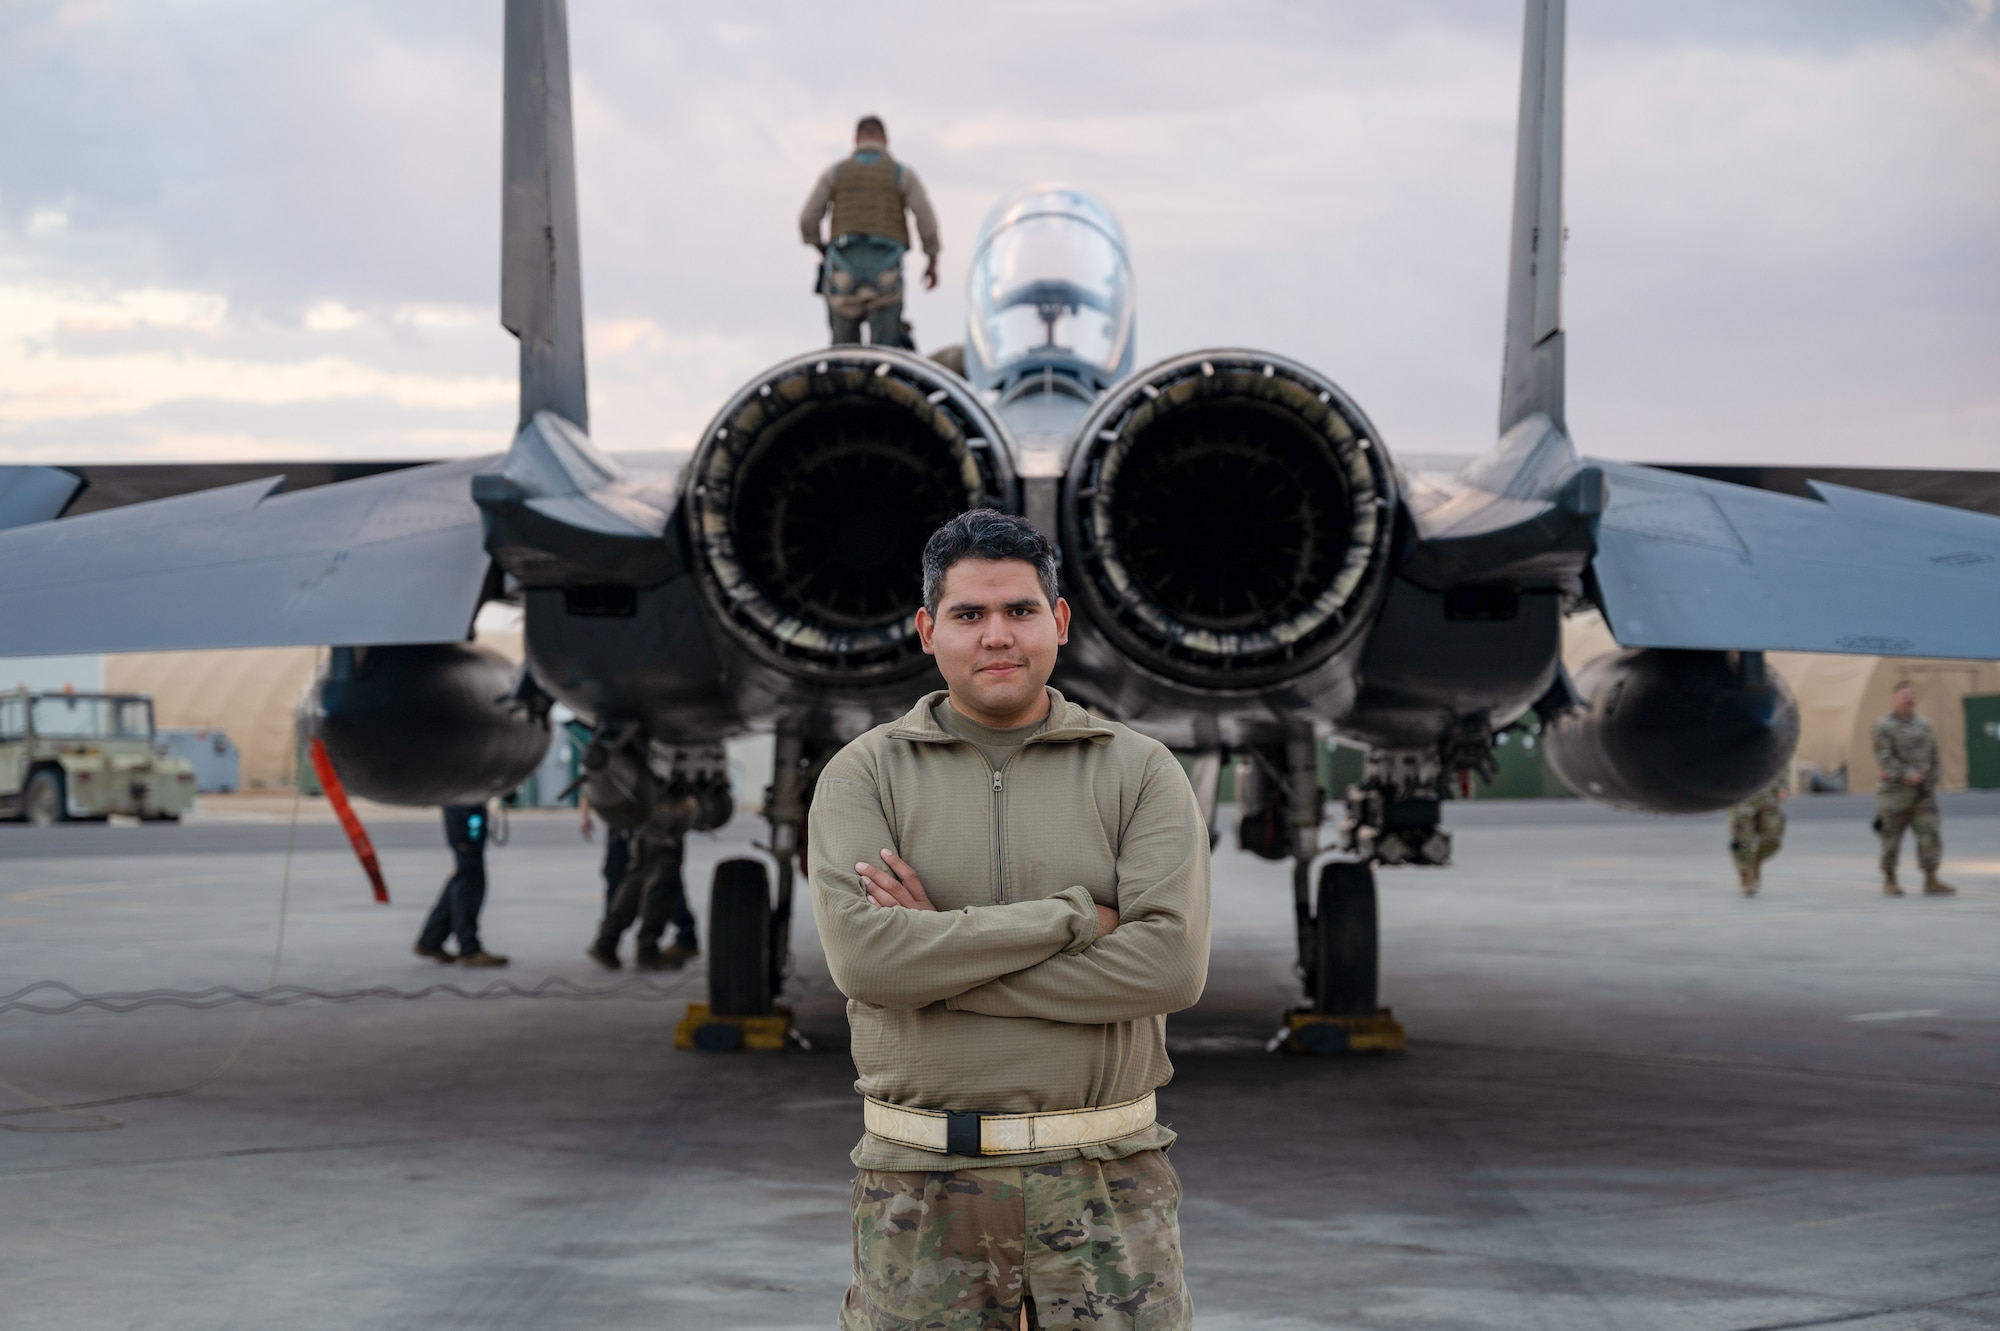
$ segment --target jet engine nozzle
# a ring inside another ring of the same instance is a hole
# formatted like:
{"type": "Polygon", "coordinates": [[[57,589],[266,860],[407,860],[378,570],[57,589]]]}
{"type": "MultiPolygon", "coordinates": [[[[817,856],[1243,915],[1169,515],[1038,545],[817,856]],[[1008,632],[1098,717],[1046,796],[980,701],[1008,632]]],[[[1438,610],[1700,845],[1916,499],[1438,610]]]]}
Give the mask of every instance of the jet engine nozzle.
{"type": "Polygon", "coordinates": [[[1574,683],[1585,704],[1558,717],[1544,731],[1545,754],[1557,775],[1579,795],[1620,809],[1664,814],[1700,813],[1732,807],[1770,784],[1786,767],[1800,734],[1797,703],[1781,677],[1765,668],[1761,658],[1714,651],[1625,649],[1595,657],[1577,671],[1574,683]]]}
{"type": "Polygon", "coordinates": [[[1072,592],[1087,602],[1091,617],[1136,662],[1182,682],[1200,687],[1250,688],[1294,678],[1321,662],[1361,631],[1387,583],[1396,488],[1394,471],[1365,415],[1332,382],[1292,361],[1252,351],[1226,350],[1179,356],[1129,379],[1100,402],[1071,447],[1061,528],[1072,592]]]}
{"type": "Polygon", "coordinates": [[[896,674],[922,659],[912,619],[920,603],[920,556],[932,531],[960,511],[985,506],[1018,511],[1012,445],[966,381],[933,362],[895,350],[850,345],[794,357],[765,372],[732,399],[702,436],[684,484],[691,543],[703,594],[714,616],[759,658],[793,676],[856,680],[896,674]]]}
{"type": "Polygon", "coordinates": [[[411,805],[477,804],[516,788],[537,768],[548,747],[551,731],[545,717],[514,703],[520,669],[487,648],[465,643],[337,648],[303,703],[306,730],[322,739],[340,779],[352,794],[387,803],[411,805]]]}

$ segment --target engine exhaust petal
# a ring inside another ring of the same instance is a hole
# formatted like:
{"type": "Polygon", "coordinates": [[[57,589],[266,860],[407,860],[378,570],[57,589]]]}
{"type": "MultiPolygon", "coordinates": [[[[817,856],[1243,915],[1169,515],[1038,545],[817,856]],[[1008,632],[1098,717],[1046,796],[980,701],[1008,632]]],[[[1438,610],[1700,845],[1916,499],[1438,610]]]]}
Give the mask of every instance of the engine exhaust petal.
{"type": "Polygon", "coordinates": [[[706,430],[682,483],[694,569],[712,618],[756,657],[793,678],[838,679],[850,685],[915,671],[923,661],[911,619],[920,602],[919,555],[932,530],[956,514],[980,506],[1019,511],[1012,441],[964,380],[938,364],[898,350],[845,345],[794,357],[765,372],[735,396],[706,430]]]}
{"type": "Polygon", "coordinates": [[[1193,687],[1251,688],[1282,682],[1309,671],[1362,633],[1387,584],[1397,496],[1396,476],[1367,417],[1332,382],[1293,361],[1253,351],[1226,350],[1179,356],[1129,379],[1101,400],[1070,447],[1061,530],[1071,590],[1125,655],[1151,670],[1193,687]]]}

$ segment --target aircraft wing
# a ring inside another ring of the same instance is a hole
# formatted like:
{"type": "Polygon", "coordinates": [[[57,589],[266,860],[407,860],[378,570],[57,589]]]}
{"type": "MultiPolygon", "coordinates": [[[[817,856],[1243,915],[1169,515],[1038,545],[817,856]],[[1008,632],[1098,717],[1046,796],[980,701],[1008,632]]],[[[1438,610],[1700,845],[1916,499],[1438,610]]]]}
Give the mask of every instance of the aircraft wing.
{"type": "Polygon", "coordinates": [[[1822,482],[1808,481],[1809,498],[1650,467],[1595,460],[1609,483],[1592,565],[1605,618],[1621,646],[1723,650],[1779,650],[2000,660],[2000,550],[2000,517],[1822,482]]]}
{"type": "Polygon", "coordinates": [[[0,530],[0,656],[289,645],[442,642],[466,638],[489,570],[480,511],[471,498],[471,476],[494,462],[491,457],[436,463],[280,494],[281,475],[0,530]]]}
{"type": "Polygon", "coordinates": [[[0,466],[0,530],[53,519],[62,513],[83,485],[81,478],[69,470],[46,466],[0,466]]]}
{"type": "Polygon", "coordinates": [[[1843,486],[2000,516],[2000,471],[1869,467],[1808,467],[1768,465],[1716,465],[1663,463],[1647,465],[1663,470],[1808,498],[1815,496],[1811,487],[1815,482],[1843,486]]]}

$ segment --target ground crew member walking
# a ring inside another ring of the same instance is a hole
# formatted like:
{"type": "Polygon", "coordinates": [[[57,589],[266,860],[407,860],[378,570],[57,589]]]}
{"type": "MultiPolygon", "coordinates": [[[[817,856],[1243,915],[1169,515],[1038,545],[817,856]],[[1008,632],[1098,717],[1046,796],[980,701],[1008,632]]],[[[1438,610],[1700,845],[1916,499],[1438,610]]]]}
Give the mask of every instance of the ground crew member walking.
{"type": "Polygon", "coordinates": [[[1880,835],[1884,894],[1895,896],[1904,895],[1895,875],[1905,827],[1914,830],[1919,864],[1923,872],[1925,895],[1951,895],[1957,890],[1937,877],[1941,858],[1940,816],[1935,792],[1940,773],[1937,741],[1929,723],[1916,714],[1915,686],[1906,680],[1894,686],[1892,711],[1875,723],[1874,748],[1880,774],[1876,828],[1880,835]]]}
{"type": "Polygon", "coordinates": [[[1209,934],[1209,844],[1204,822],[1180,765],[1162,744],[1089,713],[1046,686],[1069,623],[1052,544],[1023,518],[978,509],[949,521],[926,546],[918,633],[948,686],[850,744],[831,760],[814,791],[808,838],[813,906],[832,977],[846,996],[866,1131],[854,1153],[854,1272],[839,1324],[850,1331],[888,1327],[1191,1326],[1177,1224],[1179,1182],[1164,1153],[1176,1135],[1157,1121],[1154,1093],[1173,1073],[1163,1045],[1165,1015],[1194,1004],[1206,980],[1209,934]]]}
{"type": "Polygon", "coordinates": [[[1731,810],[1729,819],[1730,849],[1738,871],[1742,893],[1747,896],[1755,895],[1761,884],[1761,864],[1781,850],[1786,824],[1782,803],[1790,794],[1785,778],[1781,778],[1731,810]]]}
{"type": "Polygon", "coordinates": [[[819,178],[799,217],[803,241],[823,255],[819,289],[827,301],[832,343],[859,343],[864,320],[874,345],[914,348],[902,320],[902,260],[911,243],[905,213],[913,218],[928,263],[923,276],[926,291],[937,286],[937,258],[940,246],[936,219],[918,174],[889,156],[886,130],[880,118],[868,115],[857,122],[854,155],[832,166],[819,178]],[[830,212],[831,219],[823,238],[821,225],[830,212]]]}
{"type": "Polygon", "coordinates": [[[586,954],[608,970],[621,969],[618,947],[622,934],[638,920],[633,964],[640,970],[677,969],[699,950],[678,942],[664,953],[659,943],[670,921],[683,914],[688,919],[681,939],[691,939],[694,925],[686,910],[683,871],[686,833],[697,809],[692,798],[666,799],[646,822],[626,833],[627,849],[614,884],[612,859],[617,847],[606,857],[607,904],[597,935],[586,954]]]}
{"type": "MultiPolygon", "coordinates": [[[[663,877],[653,890],[668,893],[674,898],[671,920],[676,940],[663,950],[657,947],[658,933],[653,934],[650,948],[643,926],[634,965],[641,969],[681,969],[689,959],[700,956],[697,924],[688,905],[684,881],[680,876],[680,866],[684,856],[684,834],[680,861],[655,865],[663,874],[670,869],[674,879],[670,885],[663,877]]],[[[605,919],[610,920],[619,908],[619,894],[633,863],[633,833],[606,823],[606,852],[602,865],[605,919]]],[[[609,969],[620,969],[615,934],[608,949],[602,947],[602,927],[588,954],[609,969]]],[[[592,839],[593,819],[588,796],[579,798],[580,830],[584,840],[592,839]]],[[[647,889],[643,884],[639,890],[642,916],[647,889]]],[[[618,929],[619,935],[630,921],[628,916],[618,929]]]]}
{"type": "Polygon", "coordinates": [[[445,884],[415,946],[415,953],[442,963],[476,967],[507,966],[509,958],[483,950],[477,931],[486,888],[484,857],[488,828],[488,813],[484,804],[443,808],[445,837],[455,859],[454,872],[445,884]],[[445,949],[445,942],[455,934],[459,947],[456,955],[445,949]]]}

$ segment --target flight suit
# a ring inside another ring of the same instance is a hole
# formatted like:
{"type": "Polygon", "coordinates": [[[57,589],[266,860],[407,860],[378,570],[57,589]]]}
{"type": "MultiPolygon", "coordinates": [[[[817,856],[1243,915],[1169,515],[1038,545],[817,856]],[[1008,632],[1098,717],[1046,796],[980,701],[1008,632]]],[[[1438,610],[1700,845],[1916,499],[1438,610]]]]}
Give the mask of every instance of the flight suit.
{"type": "Polygon", "coordinates": [[[1731,810],[1729,827],[1731,852],[1746,893],[1754,893],[1760,880],[1762,863],[1781,850],[1787,821],[1781,803],[1786,787],[1782,778],[1731,810]]]}
{"type": "Polygon", "coordinates": [[[1873,735],[1876,760],[1881,772],[1876,825],[1881,839],[1880,866],[1885,875],[1892,875],[1897,866],[1904,829],[1914,831],[1919,867],[1932,874],[1941,862],[1940,815],[1935,793],[1940,771],[1937,742],[1931,726],[1920,716],[1901,719],[1892,712],[1876,722],[1873,735]],[[1921,786],[1912,786],[1903,779],[1912,772],[1925,777],[1921,786]]]}
{"type": "Polygon", "coordinates": [[[826,298],[832,343],[859,343],[864,320],[874,345],[913,348],[902,321],[902,260],[911,243],[905,213],[914,218],[925,255],[934,260],[940,249],[936,219],[920,179],[913,170],[897,162],[883,149],[865,148],[827,170],[820,178],[799,217],[804,242],[824,251],[819,290],[826,298]],[[821,240],[821,223],[830,215],[827,240],[821,240]]]}

